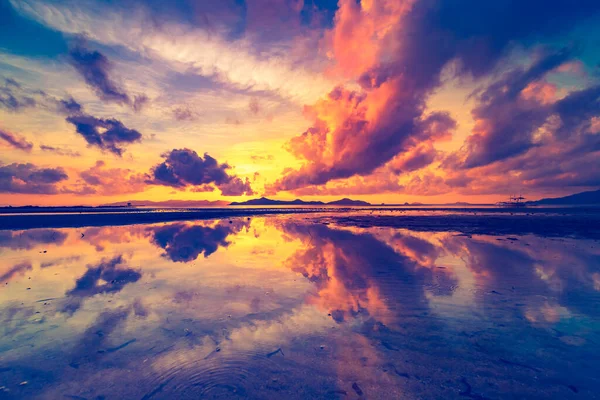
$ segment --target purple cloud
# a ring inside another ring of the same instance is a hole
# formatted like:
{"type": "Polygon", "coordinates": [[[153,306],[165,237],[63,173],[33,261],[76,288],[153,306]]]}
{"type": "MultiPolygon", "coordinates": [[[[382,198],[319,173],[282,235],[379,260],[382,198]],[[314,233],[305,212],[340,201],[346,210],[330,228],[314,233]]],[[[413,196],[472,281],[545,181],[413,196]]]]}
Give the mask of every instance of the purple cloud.
{"type": "Polygon", "coordinates": [[[255,192],[253,192],[247,179],[245,181],[238,177],[229,175],[227,171],[230,167],[227,163],[219,164],[216,159],[205,153],[203,158],[194,151],[189,149],[174,149],[169,152],[162,155],[166,160],[152,168],[151,174],[152,178],[149,182],[150,184],[170,186],[179,188],[196,187],[201,187],[204,192],[206,185],[214,185],[221,190],[222,194],[229,196],[251,195],[255,192]]]}
{"type": "Polygon", "coordinates": [[[33,143],[29,142],[25,138],[17,136],[17,135],[7,131],[0,129],[0,138],[7,143],[10,147],[27,152],[31,151],[33,147],[33,143]]]}
{"type": "Polygon", "coordinates": [[[110,152],[121,157],[124,150],[121,145],[139,142],[142,137],[141,133],[136,130],[125,127],[123,123],[115,119],[104,119],[98,118],[85,114],[70,116],[66,120],[75,126],[78,133],[81,134],[88,144],[110,152]]]}
{"type": "Polygon", "coordinates": [[[63,168],[59,167],[55,168],[40,168],[30,163],[26,164],[13,163],[8,165],[0,165],[0,193],[18,193],[41,194],[54,194],[59,192],[57,184],[69,179],[63,168]]]}

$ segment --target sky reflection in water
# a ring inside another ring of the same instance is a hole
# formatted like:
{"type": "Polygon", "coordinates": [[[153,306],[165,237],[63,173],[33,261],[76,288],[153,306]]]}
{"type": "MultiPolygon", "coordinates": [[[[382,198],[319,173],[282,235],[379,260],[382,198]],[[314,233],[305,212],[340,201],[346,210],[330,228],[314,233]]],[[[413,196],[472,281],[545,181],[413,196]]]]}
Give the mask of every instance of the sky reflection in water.
{"type": "Polygon", "coordinates": [[[390,228],[341,226],[300,215],[110,227],[0,231],[0,397],[13,398],[132,399],[197,398],[202,395],[208,398],[496,398],[509,396],[547,398],[595,398],[599,385],[597,372],[600,367],[600,244],[595,240],[525,236],[460,235],[455,232],[419,232],[390,228]]]}

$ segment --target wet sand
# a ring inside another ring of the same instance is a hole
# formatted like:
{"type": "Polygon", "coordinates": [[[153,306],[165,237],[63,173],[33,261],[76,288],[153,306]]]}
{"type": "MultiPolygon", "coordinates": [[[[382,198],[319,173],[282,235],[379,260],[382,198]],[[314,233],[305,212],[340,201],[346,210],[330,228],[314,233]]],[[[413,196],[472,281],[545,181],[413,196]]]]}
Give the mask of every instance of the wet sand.
{"type": "Polygon", "coordinates": [[[15,399],[306,399],[491,399],[514,398],[559,399],[598,398],[600,359],[600,247],[594,233],[594,216],[551,213],[520,216],[520,220],[537,220],[523,227],[507,212],[490,215],[418,211],[339,210],[318,213],[241,216],[165,223],[11,230],[0,230],[0,398],[15,399]],[[555,228],[542,231],[535,223],[552,220],[555,228]],[[539,234],[514,234],[537,229],[539,234]]]}
{"type": "Polygon", "coordinates": [[[67,227],[114,226],[175,221],[187,221],[285,214],[320,214],[325,216],[320,218],[321,223],[333,222],[345,226],[403,228],[418,231],[452,231],[468,235],[476,234],[503,235],[533,234],[550,237],[563,236],[586,238],[600,238],[600,208],[551,208],[529,209],[481,208],[361,208],[357,209],[345,208],[285,208],[213,208],[191,209],[87,209],[83,211],[72,209],[58,213],[51,208],[33,213],[10,213],[0,214],[0,229],[62,228],[67,227]]]}
{"type": "Polygon", "coordinates": [[[280,214],[295,214],[319,212],[323,209],[295,208],[276,208],[242,209],[206,208],[204,209],[137,209],[125,210],[121,209],[107,210],[90,209],[85,211],[71,210],[58,212],[48,209],[41,211],[22,213],[12,213],[0,214],[0,229],[13,229],[11,230],[38,228],[55,228],[101,226],[115,226],[176,221],[186,221],[241,217],[280,214]]]}

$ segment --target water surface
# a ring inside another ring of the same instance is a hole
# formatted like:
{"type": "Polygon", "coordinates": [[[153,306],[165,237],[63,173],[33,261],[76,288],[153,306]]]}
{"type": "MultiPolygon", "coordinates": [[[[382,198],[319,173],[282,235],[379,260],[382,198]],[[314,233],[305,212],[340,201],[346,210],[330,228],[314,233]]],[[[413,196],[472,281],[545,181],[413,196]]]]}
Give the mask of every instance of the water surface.
{"type": "Polygon", "coordinates": [[[0,231],[0,399],[96,399],[251,398],[262,399],[339,398],[404,399],[439,398],[596,398],[600,386],[600,244],[594,235],[531,234],[526,231],[462,230],[448,224],[429,224],[427,229],[406,229],[383,216],[375,222],[366,210],[353,215],[280,215],[152,224],[0,231]]]}

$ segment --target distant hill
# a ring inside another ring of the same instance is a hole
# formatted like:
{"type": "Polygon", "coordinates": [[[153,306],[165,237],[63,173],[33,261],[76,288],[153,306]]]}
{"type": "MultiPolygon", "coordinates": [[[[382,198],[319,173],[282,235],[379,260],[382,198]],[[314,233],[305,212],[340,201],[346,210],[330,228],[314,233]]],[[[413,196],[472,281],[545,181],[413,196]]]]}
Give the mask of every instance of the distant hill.
{"type": "Polygon", "coordinates": [[[261,197],[261,198],[249,200],[244,202],[233,202],[228,205],[233,206],[274,206],[297,205],[324,205],[325,203],[318,201],[312,201],[308,202],[298,199],[290,201],[277,200],[269,199],[265,197],[261,197]]]}
{"type": "Polygon", "coordinates": [[[138,200],[134,200],[136,201],[111,203],[103,205],[105,207],[122,207],[127,206],[129,202],[132,207],[138,207],[142,206],[149,207],[187,208],[204,207],[219,207],[228,205],[228,202],[224,201],[192,200],[170,200],[160,201],[138,200]]]}
{"type": "Polygon", "coordinates": [[[263,198],[249,200],[244,202],[233,202],[228,205],[233,206],[296,206],[300,205],[317,206],[329,205],[342,206],[368,206],[370,203],[362,201],[345,198],[327,203],[320,201],[304,201],[300,199],[291,200],[291,201],[269,199],[265,197],[261,197],[263,198]]]}
{"type": "Polygon", "coordinates": [[[367,202],[358,200],[353,200],[348,198],[344,198],[339,200],[326,203],[328,205],[350,206],[370,206],[371,204],[367,202]]]}
{"type": "Polygon", "coordinates": [[[600,205],[600,189],[595,191],[589,191],[558,198],[549,198],[538,200],[539,201],[528,202],[528,204],[543,205],[600,205]]]}

